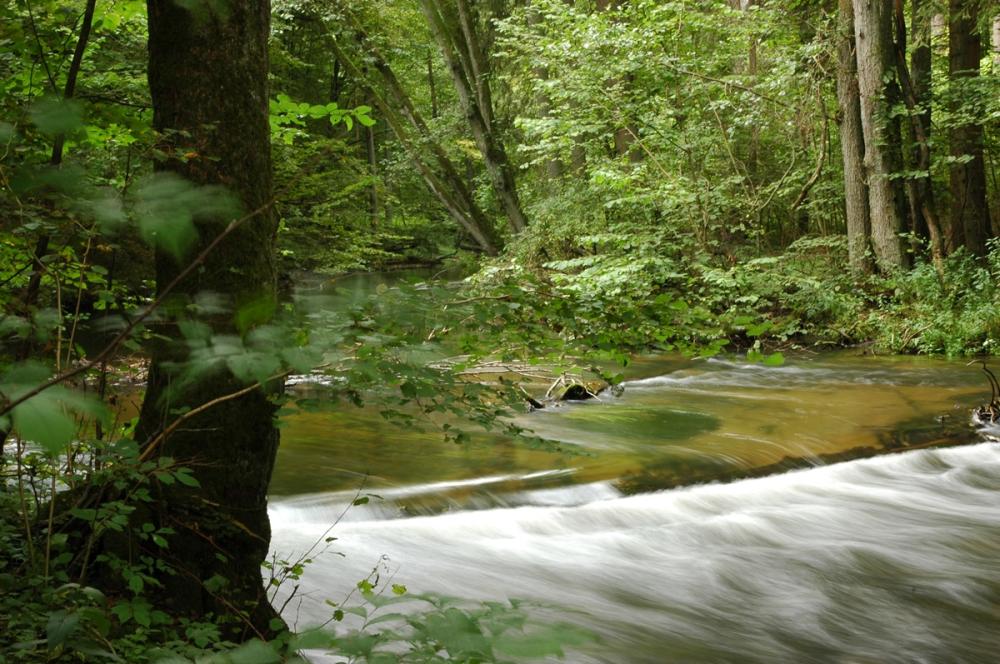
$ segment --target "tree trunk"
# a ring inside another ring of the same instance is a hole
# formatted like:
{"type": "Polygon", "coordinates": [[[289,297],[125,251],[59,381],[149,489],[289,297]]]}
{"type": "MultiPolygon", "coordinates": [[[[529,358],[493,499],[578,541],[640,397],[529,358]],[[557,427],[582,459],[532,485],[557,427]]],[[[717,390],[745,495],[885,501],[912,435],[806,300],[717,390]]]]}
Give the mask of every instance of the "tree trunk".
{"type": "MultiPolygon", "coordinates": [[[[986,241],[992,233],[986,201],[986,188],[982,125],[971,123],[953,127],[950,132],[950,154],[953,159],[950,170],[951,214],[951,232],[949,236],[949,249],[964,246],[972,255],[983,256],[986,252],[986,241]]],[[[981,53],[981,42],[977,24],[979,4],[978,0],[949,0],[949,75],[953,85],[979,76],[981,53]]],[[[964,95],[952,94],[953,104],[957,107],[964,95]]]]}
{"type": "MultiPolygon", "coordinates": [[[[930,146],[928,128],[924,123],[925,118],[929,119],[929,99],[925,99],[928,109],[926,115],[922,112],[916,83],[910,73],[906,59],[906,29],[903,0],[894,0],[894,11],[896,22],[896,68],[909,118],[908,135],[913,145],[908,169],[920,172],[918,176],[909,176],[905,179],[907,195],[910,203],[911,230],[916,245],[916,238],[929,238],[932,259],[939,272],[943,274],[943,240],[938,221],[934,201],[933,183],[930,176],[930,146]]],[[[922,68],[925,64],[927,68],[921,75],[927,77],[922,82],[925,96],[929,96],[930,53],[928,48],[927,61],[918,63],[922,68]]],[[[927,25],[927,35],[929,38],[929,25],[927,25]]]]}
{"type": "MultiPolygon", "coordinates": [[[[88,0],[85,6],[80,31],[68,71],[62,95],[65,101],[74,97],[79,73],[92,28],[96,4],[96,0],[88,0]]],[[[32,266],[29,280],[20,301],[25,313],[30,313],[37,303],[44,267],[42,260],[49,253],[50,237],[46,232],[37,238],[32,257],[32,266]]],[[[50,166],[60,166],[63,160],[65,141],[65,134],[59,133],[55,137],[49,162],[50,166]]],[[[33,344],[26,339],[17,355],[18,359],[26,359],[32,352],[33,344]]],[[[44,57],[44,53],[40,53],[40,57],[44,57]]]]}
{"type": "Polygon", "coordinates": [[[369,212],[372,228],[377,228],[379,220],[378,174],[378,159],[375,132],[375,125],[365,127],[365,139],[366,153],[369,171],[368,175],[371,179],[368,194],[369,212]]]}
{"type": "MultiPolygon", "coordinates": [[[[541,83],[535,95],[535,104],[539,115],[543,118],[550,118],[552,114],[552,103],[550,98],[543,88],[544,84],[549,78],[549,73],[547,68],[543,66],[532,66],[532,73],[535,79],[541,83]]],[[[547,180],[559,180],[562,176],[565,169],[562,161],[558,156],[548,158],[545,164],[544,175],[547,180]]],[[[542,22],[542,17],[536,8],[530,7],[527,19],[528,26],[539,26],[542,22]]]]}
{"type": "Polygon", "coordinates": [[[517,234],[527,228],[527,221],[521,208],[513,171],[504,148],[496,132],[489,86],[487,63],[469,16],[470,12],[466,0],[459,0],[454,13],[449,9],[450,5],[436,0],[421,0],[421,6],[450,71],[463,111],[483,160],[495,194],[505,213],[512,231],[517,234]]]}
{"type": "Polygon", "coordinates": [[[991,26],[991,42],[993,57],[993,64],[994,70],[993,74],[996,76],[1000,75],[1000,14],[997,14],[993,19],[991,26]]]}
{"type": "Polygon", "coordinates": [[[432,53],[430,49],[427,50],[427,76],[431,108],[431,118],[438,118],[438,106],[436,90],[436,83],[434,74],[432,53]]]}
{"type": "Polygon", "coordinates": [[[852,0],[839,0],[837,90],[840,121],[840,139],[844,168],[845,201],[850,269],[855,276],[872,272],[872,266],[868,254],[871,230],[868,191],[864,173],[864,140],[861,121],[859,94],[856,67],[852,0]]]}
{"type": "Polygon", "coordinates": [[[892,33],[892,5],[884,0],[853,0],[860,111],[864,145],[864,159],[866,178],[868,186],[872,241],[879,269],[884,272],[892,272],[906,265],[900,234],[903,227],[898,205],[902,197],[898,187],[889,176],[900,169],[894,157],[901,152],[898,132],[893,132],[889,112],[893,96],[890,87],[894,65],[892,33]]]}
{"type": "Polygon", "coordinates": [[[361,74],[360,70],[347,54],[337,43],[333,44],[334,52],[347,71],[367,87],[374,103],[384,115],[386,121],[402,145],[430,191],[435,195],[458,225],[472,237],[484,252],[490,255],[497,255],[500,245],[493,227],[478,206],[451,160],[432,135],[428,126],[414,106],[380,52],[369,44],[362,32],[357,32],[357,38],[375,68],[379,72],[394,103],[390,102],[376,91],[361,74]],[[428,166],[423,157],[427,151],[433,156],[441,173],[440,177],[428,166]],[[415,143],[406,128],[407,121],[419,136],[421,143],[415,143]]]}
{"type": "MultiPolygon", "coordinates": [[[[912,92],[912,100],[911,113],[916,113],[918,121],[923,133],[922,137],[914,136],[915,141],[911,151],[911,159],[921,169],[922,157],[925,152],[929,155],[932,117],[931,105],[932,99],[931,67],[932,63],[931,34],[931,17],[925,0],[911,0],[911,34],[913,43],[910,60],[910,77],[912,92]]],[[[929,232],[927,221],[922,211],[918,211],[915,219],[914,230],[919,237],[926,237],[929,232]]],[[[933,198],[932,182],[928,174],[925,182],[926,196],[933,198]]],[[[901,6],[903,0],[896,0],[901,6]]],[[[924,168],[929,169],[929,161],[924,168]]],[[[903,52],[905,59],[905,48],[903,52]]]]}
{"type": "MultiPolygon", "coordinates": [[[[171,0],[148,0],[149,83],[160,147],[169,155],[182,148],[197,157],[157,162],[155,170],[175,172],[196,185],[223,185],[238,198],[248,218],[210,253],[203,264],[175,287],[169,311],[180,312],[197,294],[216,293],[227,301],[233,310],[203,318],[215,335],[239,335],[233,312],[272,310],[276,298],[275,217],[272,211],[272,180],[267,89],[270,0],[226,3],[224,12],[202,6],[190,12],[171,0]]],[[[161,502],[152,518],[178,531],[165,554],[177,573],[163,577],[163,598],[174,611],[194,615],[241,616],[226,633],[237,640],[270,633],[275,613],[266,600],[259,566],[268,553],[270,533],[266,498],[278,444],[273,397],[282,390],[278,383],[220,403],[195,416],[149,451],[194,468],[201,487],[161,486],[161,502]]],[[[137,429],[137,440],[151,442],[175,416],[178,408],[200,406],[247,387],[226,369],[217,369],[184,385],[173,384],[172,364],[190,359],[176,344],[154,346],[148,384],[137,429]]],[[[196,220],[202,249],[217,237],[231,219],[206,211],[196,220]]],[[[158,290],[177,278],[186,265],[159,250],[155,259],[158,290]]],[[[169,335],[175,324],[167,322],[161,331],[169,335]]]]}

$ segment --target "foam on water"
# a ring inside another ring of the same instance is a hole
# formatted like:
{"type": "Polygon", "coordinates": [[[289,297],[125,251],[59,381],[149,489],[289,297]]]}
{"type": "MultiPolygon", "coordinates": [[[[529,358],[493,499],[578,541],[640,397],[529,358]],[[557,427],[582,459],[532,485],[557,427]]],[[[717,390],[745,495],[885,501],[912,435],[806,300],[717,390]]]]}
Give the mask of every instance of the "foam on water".
{"type": "MultiPolygon", "coordinates": [[[[288,609],[305,622],[326,620],[330,610],[321,600],[340,600],[383,554],[390,558],[396,581],[415,591],[431,591],[478,599],[529,598],[571,608],[578,621],[604,635],[598,651],[573,656],[572,661],[619,662],[993,662],[1000,635],[1000,444],[985,443],[967,447],[909,452],[753,480],[617,498],[606,484],[582,504],[541,492],[536,505],[390,520],[373,518],[342,523],[334,531],[342,557],[329,555],[314,563],[304,578],[304,600],[288,609]]],[[[309,547],[330,525],[330,511],[314,510],[300,501],[278,501],[272,506],[273,548],[286,554],[309,547]]]]}

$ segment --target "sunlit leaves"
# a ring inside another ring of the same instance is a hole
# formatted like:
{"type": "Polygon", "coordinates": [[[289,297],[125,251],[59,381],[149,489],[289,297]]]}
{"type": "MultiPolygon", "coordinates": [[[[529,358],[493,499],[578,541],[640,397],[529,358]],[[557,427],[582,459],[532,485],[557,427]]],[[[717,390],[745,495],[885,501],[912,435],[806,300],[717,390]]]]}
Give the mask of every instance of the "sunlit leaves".
{"type": "Polygon", "coordinates": [[[343,123],[349,132],[353,128],[354,120],[366,127],[373,126],[376,122],[370,117],[371,107],[363,105],[352,109],[340,108],[336,102],[324,104],[310,104],[306,102],[296,102],[284,93],[269,101],[269,118],[272,136],[283,143],[291,145],[296,137],[307,136],[308,121],[327,119],[331,126],[343,123]]]}

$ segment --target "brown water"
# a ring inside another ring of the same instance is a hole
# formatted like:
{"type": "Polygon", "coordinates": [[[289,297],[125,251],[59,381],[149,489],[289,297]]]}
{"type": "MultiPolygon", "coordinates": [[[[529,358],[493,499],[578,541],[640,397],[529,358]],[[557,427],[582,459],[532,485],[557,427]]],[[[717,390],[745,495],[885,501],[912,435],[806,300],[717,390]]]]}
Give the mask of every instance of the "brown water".
{"type": "MultiPolygon", "coordinates": [[[[327,620],[333,610],[322,600],[341,601],[374,565],[412,591],[432,591],[479,600],[530,599],[556,607],[538,615],[568,618],[602,636],[599,644],[571,652],[569,662],[995,662],[1000,648],[1000,445],[987,441],[1000,430],[973,430],[969,410],[989,395],[980,371],[963,363],[932,359],[866,357],[844,353],[790,357],[784,366],[772,368],[729,359],[644,358],[631,366],[623,395],[535,412],[521,417],[518,423],[562,444],[567,452],[537,450],[485,433],[466,445],[446,444],[437,433],[399,430],[369,410],[343,406],[287,417],[272,492],[273,549],[289,557],[306,550],[336,521],[334,551],[312,563],[285,615],[302,626],[327,620]],[[814,468],[759,478],[661,491],[686,481],[736,476],[790,458],[814,468]],[[826,463],[845,450],[882,451],[887,445],[903,452],[834,464],[826,463]],[[361,487],[382,497],[363,506],[346,509],[361,487]],[[970,443],[941,449],[927,445],[970,443]]],[[[316,661],[342,660],[313,652],[316,661]]]]}
{"type": "MultiPolygon", "coordinates": [[[[533,450],[522,443],[483,433],[464,445],[449,444],[433,426],[421,431],[402,429],[380,417],[376,409],[340,405],[323,412],[300,412],[285,418],[279,461],[272,486],[273,496],[343,491],[406,489],[412,505],[416,487],[434,483],[434,490],[423,493],[429,509],[447,497],[463,502],[478,496],[477,506],[502,501],[510,491],[645,478],[646,488],[654,488],[658,472],[669,487],[686,476],[709,481],[715,475],[773,464],[788,458],[815,460],[857,447],[873,447],[962,437],[970,409],[984,399],[984,382],[979,371],[962,363],[923,358],[865,357],[844,353],[793,358],[780,367],[766,367],[729,359],[690,360],[676,357],[645,357],[630,367],[622,396],[605,395],[597,401],[570,403],[520,416],[518,423],[547,439],[560,442],[562,451],[533,450]],[[906,440],[916,432],[920,440],[906,440]]],[[[322,398],[322,387],[296,386],[291,391],[322,398]]]]}

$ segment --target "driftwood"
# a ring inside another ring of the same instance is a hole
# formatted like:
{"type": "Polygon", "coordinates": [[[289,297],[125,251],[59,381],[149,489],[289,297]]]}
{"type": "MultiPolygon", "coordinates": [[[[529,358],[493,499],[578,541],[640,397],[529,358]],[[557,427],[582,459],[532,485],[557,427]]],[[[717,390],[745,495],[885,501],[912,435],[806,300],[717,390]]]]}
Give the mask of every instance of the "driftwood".
{"type": "MultiPolygon", "coordinates": [[[[582,401],[592,399],[600,399],[600,395],[612,387],[610,383],[598,377],[586,377],[580,373],[562,372],[558,373],[549,367],[518,362],[488,361],[460,370],[456,375],[463,380],[487,384],[496,383],[504,383],[515,386],[532,409],[540,409],[566,401],[582,401]]],[[[453,366],[461,363],[468,358],[460,357],[438,362],[439,367],[453,366]]]]}
{"type": "Polygon", "coordinates": [[[983,373],[985,373],[991,389],[991,398],[988,404],[977,407],[974,412],[974,416],[980,421],[986,423],[996,423],[1000,418],[1000,384],[994,374],[987,366],[985,361],[981,361],[983,373]]]}

